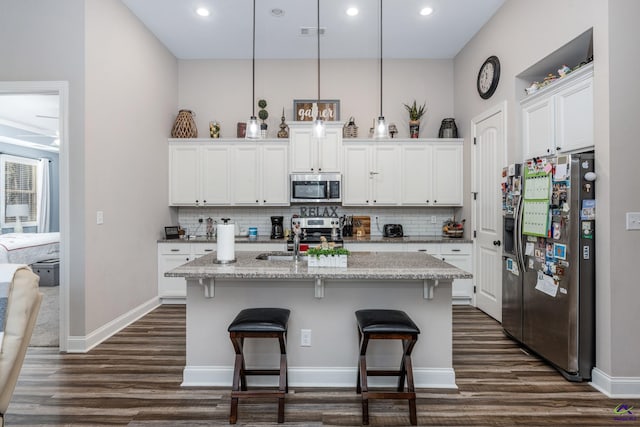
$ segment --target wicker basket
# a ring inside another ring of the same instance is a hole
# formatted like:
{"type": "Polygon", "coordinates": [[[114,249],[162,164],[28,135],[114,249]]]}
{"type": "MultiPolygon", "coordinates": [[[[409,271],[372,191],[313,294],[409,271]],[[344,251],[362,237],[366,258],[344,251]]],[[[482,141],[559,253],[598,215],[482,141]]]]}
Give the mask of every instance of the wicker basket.
{"type": "Polygon", "coordinates": [[[344,125],[343,130],[343,138],[357,138],[358,136],[358,128],[355,124],[354,118],[350,116],[348,123],[344,125]]]}
{"type": "Polygon", "coordinates": [[[179,110],[178,114],[173,127],[171,133],[172,138],[197,138],[198,134],[196,125],[194,119],[193,120],[194,114],[189,110],[179,110]]]}

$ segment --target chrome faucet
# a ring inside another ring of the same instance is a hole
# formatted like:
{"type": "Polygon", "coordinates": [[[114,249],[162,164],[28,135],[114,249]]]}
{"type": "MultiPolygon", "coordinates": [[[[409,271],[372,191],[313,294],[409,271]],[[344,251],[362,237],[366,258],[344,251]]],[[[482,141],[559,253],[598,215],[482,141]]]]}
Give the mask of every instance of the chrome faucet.
{"type": "Polygon", "coordinates": [[[299,262],[300,258],[300,237],[298,232],[294,233],[293,242],[293,250],[294,260],[295,262],[299,262]]]}

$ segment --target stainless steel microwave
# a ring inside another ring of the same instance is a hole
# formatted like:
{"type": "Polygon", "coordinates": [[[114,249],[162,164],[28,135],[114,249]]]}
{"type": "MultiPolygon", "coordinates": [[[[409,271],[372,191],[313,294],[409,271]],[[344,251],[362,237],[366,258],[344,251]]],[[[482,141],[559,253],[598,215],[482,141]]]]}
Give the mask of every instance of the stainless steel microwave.
{"type": "Polygon", "coordinates": [[[327,173],[313,174],[295,173],[290,175],[290,184],[291,196],[290,201],[293,203],[336,203],[342,201],[341,194],[341,173],[327,173]]]}

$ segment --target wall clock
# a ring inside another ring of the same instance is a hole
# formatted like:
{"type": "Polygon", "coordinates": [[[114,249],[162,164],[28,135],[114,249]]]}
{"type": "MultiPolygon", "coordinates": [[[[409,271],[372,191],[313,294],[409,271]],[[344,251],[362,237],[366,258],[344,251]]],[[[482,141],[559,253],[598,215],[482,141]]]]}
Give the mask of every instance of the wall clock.
{"type": "Polygon", "coordinates": [[[492,56],[487,58],[480,68],[477,79],[477,89],[481,98],[486,99],[490,98],[495,91],[498,85],[500,74],[500,64],[499,60],[496,56],[492,56]]]}

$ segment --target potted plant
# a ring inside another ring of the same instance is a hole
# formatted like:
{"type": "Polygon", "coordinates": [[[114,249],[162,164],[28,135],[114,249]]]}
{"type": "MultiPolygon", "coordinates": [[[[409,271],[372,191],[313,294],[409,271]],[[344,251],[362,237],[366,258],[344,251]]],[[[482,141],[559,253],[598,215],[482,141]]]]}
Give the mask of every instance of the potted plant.
{"type": "Polygon", "coordinates": [[[308,263],[308,267],[347,267],[347,256],[351,253],[346,248],[330,248],[317,247],[307,249],[308,263]]]}
{"type": "Polygon", "coordinates": [[[419,130],[420,120],[426,112],[426,102],[419,107],[415,99],[412,104],[403,104],[409,113],[409,117],[410,135],[411,138],[419,138],[419,130]]]}
{"type": "Polygon", "coordinates": [[[269,113],[268,112],[265,108],[266,108],[267,104],[266,100],[262,99],[261,98],[258,102],[258,106],[260,109],[258,113],[258,117],[262,120],[262,122],[260,126],[261,132],[261,136],[262,138],[266,138],[268,125],[265,121],[269,117],[269,113]]]}

